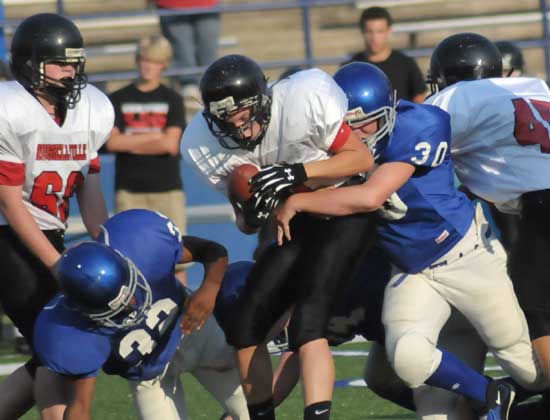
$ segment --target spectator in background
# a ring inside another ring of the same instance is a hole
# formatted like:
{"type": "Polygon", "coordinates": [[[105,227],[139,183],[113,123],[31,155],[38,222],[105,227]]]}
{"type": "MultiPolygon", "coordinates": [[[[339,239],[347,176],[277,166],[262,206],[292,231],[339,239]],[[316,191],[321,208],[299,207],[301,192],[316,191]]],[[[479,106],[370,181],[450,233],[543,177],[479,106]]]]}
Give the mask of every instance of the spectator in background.
{"type": "Polygon", "coordinates": [[[524,66],[525,64],[522,52],[514,43],[507,41],[496,41],[495,44],[499,50],[502,57],[503,71],[503,77],[519,77],[523,76],[524,72],[524,66]]]}
{"type": "MultiPolygon", "coordinates": [[[[220,13],[205,10],[204,13],[189,15],[180,15],[160,16],[160,22],[162,33],[171,43],[174,50],[174,64],[178,67],[190,67],[209,66],[217,57],[220,32],[220,13]]],[[[214,8],[219,5],[219,0],[155,0],[156,6],[163,9],[178,9],[187,10],[195,8],[205,9],[214,8]]],[[[200,95],[198,89],[198,77],[180,76],[179,80],[181,84],[184,98],[190,98],[200,101],[200,95]]]]}
{"type": "Polygon", "coordinates": [[[186,124],[182,97],[175,91],[161,83],[162,72],[168,67],[172,59],[172,49],[168,40],[160,35],[153,35],[139,40],[136,58],[140,78],[133,83],[113,93],[110,98],[115,110],[115,124],[110,138],[107,143],[107,150],[116,154],[115,191],[116,212],[134,208],[143,208],[160,212],[172,219],[183,233],[186,226],[185,199],[179,166],[180,160],[179,149],[180,139],[186,124]]]}
{"type": "Polygon", "coordinates": [[[359,21],[359,28],[364,38],[365,50],[352,55],[351,60],[343,64],[355,61],[368,62],[377,66],[388,76],[392,85],[397,92],[397,99],[404,99],[420,103],[424,101],[426,89],[424,78],[417,64],[413,59],[398,51],[392,49],[390,40],[392,32],[392,26],[393,20],[390,14],[384,7],[371,7],[364,10],[359,21]]]}

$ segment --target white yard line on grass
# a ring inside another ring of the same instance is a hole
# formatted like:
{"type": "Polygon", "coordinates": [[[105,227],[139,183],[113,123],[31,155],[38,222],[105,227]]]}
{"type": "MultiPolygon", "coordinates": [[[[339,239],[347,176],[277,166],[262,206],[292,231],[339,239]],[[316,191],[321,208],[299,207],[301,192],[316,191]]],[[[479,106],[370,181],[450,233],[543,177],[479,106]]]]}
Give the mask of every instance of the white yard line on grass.
{"type": "Polygon", "coordinates": [[[7,364],[1,364],[0,367],[0,376],[7,376],[20,367],[25,363],[9,363],[7,364]]]}

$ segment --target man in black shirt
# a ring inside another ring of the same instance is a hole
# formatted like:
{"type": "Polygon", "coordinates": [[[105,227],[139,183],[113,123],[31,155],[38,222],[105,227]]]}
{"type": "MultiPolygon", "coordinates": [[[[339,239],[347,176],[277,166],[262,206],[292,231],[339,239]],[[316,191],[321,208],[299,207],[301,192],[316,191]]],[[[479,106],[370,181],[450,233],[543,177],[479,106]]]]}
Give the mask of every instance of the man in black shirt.
{"type": "Polygon", "coordinates": [[[115,192],[116,208],[118,212],[133,208],[144,208],[161,212],[174,221],[181,231],[185,232],[185,199],[179,164],[180,159],[179,146],[182,132],[186,125],[182,97],[176,92],[161,83],[162,72],[168,67],[172,58],[172,49],[168,40],[158,34],[139,40],[136,59],[139,71],[139,78],[133,83],[113,93],[110,98],[115,110],[115,126],[107,145],[107,150],[116,154],[115,192]]]}
{"type": "Polygon", "coordinates": [[[368,62],[378,66],[388,77],[397,94],[398,99],[404,99],[420,103],[424,101],[426,89],[424,78],[417,64],[413,59],[398,51],[391,49],[390,38],[392,31],[392,17],[386,9],[381,7],[371,7],[364,10],[359,21],[359,26],[364,38],[365,50],[357,53],[352,56],[349,62],[357,61],[368,62]]]}

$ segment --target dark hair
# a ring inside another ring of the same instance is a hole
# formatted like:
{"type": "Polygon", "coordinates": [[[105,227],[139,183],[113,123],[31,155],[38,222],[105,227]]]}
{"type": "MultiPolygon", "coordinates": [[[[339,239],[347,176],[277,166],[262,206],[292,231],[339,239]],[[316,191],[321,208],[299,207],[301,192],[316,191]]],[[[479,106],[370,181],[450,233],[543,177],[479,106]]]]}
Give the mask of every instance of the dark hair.
{"type": "Polygon", "coordinates": [[[381,19],[385,19],[389,27],[393,24],[393,20],[388,10],[382,7],[369,7],[362,12],[359,22],[359,28],[363,33],[365,23],[370,20],[381,19]]]}

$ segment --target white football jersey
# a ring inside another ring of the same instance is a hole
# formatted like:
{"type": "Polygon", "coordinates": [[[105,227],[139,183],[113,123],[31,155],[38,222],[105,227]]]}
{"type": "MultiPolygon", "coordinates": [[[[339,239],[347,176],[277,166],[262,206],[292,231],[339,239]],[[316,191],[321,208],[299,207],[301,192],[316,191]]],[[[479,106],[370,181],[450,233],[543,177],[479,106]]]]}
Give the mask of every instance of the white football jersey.
{"type": "MultiPolygon", "coordinates": [[[[69,199],[83,182],[88,173],[99,171],[98,149],[107,141],[113,126],[114,116],[113,108],[108,98],[95,87],[88,85],[81,93],[81,98],[74,109],[69,109],[62,126],[58,125],[39,102],[24,88],[16,81],[0,82],[0,185],[23,185],[23,201],[42,230],[55,229],[65,229],[69,211],[69,199]]],[[[0,226],[8,223],[0,212],[0,226]]]]}
{"type": "Polygon", "coordinates": [[[456,173],[461,183],[478,196],[496,205],[502,211],[516,214],[519,210],[519,197],[526,192],[550,188],[550,91],[544,81],[534,78],[495,78],[475,81],[460,82],[445,89],[426,101],[450,113],[452,132],[451,150],[456,173]]]}
{"type": "MultiPolygon", "coordinates": [[[[258,167],[283,162],[290,163],[309,162],[329,159],[330,153],[341,147],[347,139],[350,131],[343,123],[347,108],[347,99],[344,93],[329,75],[318,69],[312,69],[299,72],[274,84],[272,90],[271,119],[264,138],[253,151],[224,148],[210,131],[202,113],[197,113],[183,133],[181,144],[182,155],[205,176],[209,183],[226,194],[226,178],[237,166],[247,163],[252,163],[258,167]]],[[[323,185],[330,185],[343,181],[326,179],[321,182],[307,183],[312,189],[323,185]]],[[[227,143],[237,145],[231,139],[227,139],[227,143]]]]}

